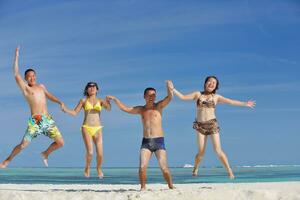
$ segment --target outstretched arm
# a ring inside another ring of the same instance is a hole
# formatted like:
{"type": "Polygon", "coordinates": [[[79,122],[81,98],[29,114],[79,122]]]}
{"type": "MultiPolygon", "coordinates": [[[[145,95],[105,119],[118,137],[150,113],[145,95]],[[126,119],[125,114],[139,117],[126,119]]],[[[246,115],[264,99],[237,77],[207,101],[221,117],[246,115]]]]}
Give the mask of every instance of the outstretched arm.
{"type": "Polygon", "coordinates": [[[124,104],[117,98],[113,96],[107,96],[107,99],[112,100],[113,100],[120,109],[125,112],[132,114],[141,114],[142,108],[142,106],[130,107],[129,107],[124,104]]]}
{"type": "Polygon", "coordinates": [[[161,108],[163,108],[169,104],[173,97],[173,89],[174,87],[172,82],[168,80],[166,82],[167,87],[167,91],[168,95],[162,100],[158,102],[158,106],[161,108]]]}
{"type": "Polygon", "coordinates": [[[229,105],[240,106],[250,107],[253,108],[255,106],[256,102],[251,100],[250,100],[246,102],[239,101],[223,97],[223,96],[218,95],[218,100],[217,98],[218,103],[231,104],[229,105]]]}
{"type": "Polygon", "coordinates": [[[16,81],[18,85],[22,91],[24,94],[27,86],[27,85],[23,79],[22,78],[19,72],[19,51],[20,47],[17,47],[15,51],[14,65],[13,66],[14,74],[16,81]]]}
{"type": "Polygon", "coordinates": [[[44,91],[47,98],[56,103],[60,104],[62,110],[64,110],[64,106],[65,107],[63,102],[59,100],[59,99],[49,92],[47,90],[45,86],[41,84],[40,86],[42,87],[44,91]]]}
{"type": "Polygon", "coordinates": [[[181,93],[173,87],[174,94],[179,98],[182,100],[195,100],[199,98],[201,94],[199,91],[193,92],[185,95],[181,93]]]}
{"type": "Polygon", "coordinates": [[[83,105],[84,101],[82,98],[77,105],[73,110],[70,109],[65,106],[62,108],[63,112],[65,112],[73,116],[76,116],[79,112],[81,109],[83,105]]]}
{"type": "Polygon", "coordinates": [[[111,109],[111,105],[108,97],[105,97],[105,100],[101,100],[101,104],[103,105],[106,110],[110,111],[111,109]]]}

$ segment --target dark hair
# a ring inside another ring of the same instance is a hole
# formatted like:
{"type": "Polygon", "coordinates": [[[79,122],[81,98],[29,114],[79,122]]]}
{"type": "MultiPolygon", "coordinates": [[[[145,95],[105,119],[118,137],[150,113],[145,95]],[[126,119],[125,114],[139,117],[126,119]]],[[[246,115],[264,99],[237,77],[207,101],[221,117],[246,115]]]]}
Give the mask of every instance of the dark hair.
{"type": "Polygon", "coordinates": [[[219,81],[216,76],[207,76],[204,82],[204,92],[205,90],[205,85],[208,81],[211,77],[212,78],[216,80],[216,86],[214,90],[212,92],[214,95],[216,92],[216,91],[219,87],[219,81]]]}
{"type": "Polygon", "coordinates": [[[89,95],[88,96],[88,91],[87,91],[89,87],[91,87],[96,86],[97,92],[99,90],[98,86],[96,82],[88,82],[86,86],[85,87],[83,94],[83,95],[88,97],[89,95]]]}
{"type": "Polygon", "coordinates": [[[145,89],[144,92],[144,96],[147,92],[148,91],[152,90],[155,91],[156,94],[156,89],[151,87],[149,87],[145,89]]]}
{"type": "Polygon", "coordinates": [[[27,73],[32,71],[33,72],[36,74],[35,70],[30,68],[29,68],[25,71],[24,76],[25,78],[27,74],[27,73]]]}

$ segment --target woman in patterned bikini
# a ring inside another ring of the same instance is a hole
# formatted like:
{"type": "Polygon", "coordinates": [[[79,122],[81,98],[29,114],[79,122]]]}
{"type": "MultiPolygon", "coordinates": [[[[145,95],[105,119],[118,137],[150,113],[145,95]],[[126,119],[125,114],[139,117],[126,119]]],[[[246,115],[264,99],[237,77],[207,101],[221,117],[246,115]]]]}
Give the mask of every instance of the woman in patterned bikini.
{"type": "Polygon", "coordinates": [[[198,168],[201,161],[204,155],[208,136],[210,136],[215,151],[220,160],[226,169],[231,179],[234,179],[234,175],[231,168],[226,155],[223,151],[221,147],[218,122],[217,123],[215,112],[215,107],[217,103],[221,103],[228,104],[236,106],[244,106],[253,108],[255,105],[255,101],[251,101],[243,102],[226,98],[216,93],[219,83],[218,79],[214,76],[209,76],[205,79],[204,86],[204,92],[197,91],[189,94],[184,95],[174,88],[173,87],[173,91],[176,96],[182,100],[192,100],[196,101],[197,109],[197,117],[194,123],[193,122],[193,127],[196,131],[197,135],[197,140],[198,152],[195,158],[195,162],[193,172],[193,176],[198,176],[198,168]]]}
{"type": "Polygon", "coordinates": [[[102,134],[102,130],[103,126],[101,125],[100,114],[103,106],[106,110],[110,110],[111,108],[110,102],[106,99],[104,100],[97,97],[98,87],[97,83],[93,82],[89,82],[86,86],[84,91],[84,95],[86,98],[81,99],[76,107],[72,111],[66,107],[64,108],[64,112],[68,113],[74,116],[78,114],[78,113],[83,107],[84,111],[84,119],[83,124],[81,128],[83,138],[86,148],[86,164],[84,174],[87,179],[90,175],[90,166],[93,154],[93,142],[96,147],[97,169],[98,177],[103,179],[103,173],[101,168],[103,156],[102,134]]]}

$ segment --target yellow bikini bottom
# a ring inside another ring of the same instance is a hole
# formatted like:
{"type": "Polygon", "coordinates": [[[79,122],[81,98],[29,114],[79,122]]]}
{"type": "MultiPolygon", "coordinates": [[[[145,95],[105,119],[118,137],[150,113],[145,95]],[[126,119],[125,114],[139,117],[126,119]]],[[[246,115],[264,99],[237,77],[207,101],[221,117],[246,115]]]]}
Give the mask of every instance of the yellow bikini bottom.
{"type": "Polygon", "coordinates": [[[102,126],[94,126],[82,125],[81,129],[84,128],[85,128],[85,129],[90,136],[92,137],[95,136],[98,132],[99,134],[99,130],[100,130],[104,127],[102,126]]]}

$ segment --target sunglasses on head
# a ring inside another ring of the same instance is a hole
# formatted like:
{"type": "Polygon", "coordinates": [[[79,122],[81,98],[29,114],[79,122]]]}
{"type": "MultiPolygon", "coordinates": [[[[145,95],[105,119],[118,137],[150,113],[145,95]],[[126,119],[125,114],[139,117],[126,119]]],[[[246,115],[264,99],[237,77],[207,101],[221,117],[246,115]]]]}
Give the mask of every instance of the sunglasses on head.
{"type": "Polygon", "coordinates": [[[98,85],[95,83],[88,83],[87,87],[88,86],[89,87],[93,87],[98,85]]]}

